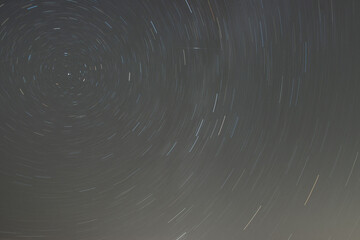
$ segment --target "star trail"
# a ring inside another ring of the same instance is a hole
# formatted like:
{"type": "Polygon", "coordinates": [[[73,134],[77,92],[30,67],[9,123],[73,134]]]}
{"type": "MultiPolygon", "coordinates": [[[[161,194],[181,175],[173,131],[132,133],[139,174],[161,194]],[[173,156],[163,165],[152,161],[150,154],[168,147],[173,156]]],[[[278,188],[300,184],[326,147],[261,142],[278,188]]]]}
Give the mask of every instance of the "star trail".
{"type": "Polygon", "coordinates": [[[99,240],[188,240],[283,239],[360,240],[360,101],[360,2],[356,0],[150,0],[0,0],[0,239],[99,240]]]}

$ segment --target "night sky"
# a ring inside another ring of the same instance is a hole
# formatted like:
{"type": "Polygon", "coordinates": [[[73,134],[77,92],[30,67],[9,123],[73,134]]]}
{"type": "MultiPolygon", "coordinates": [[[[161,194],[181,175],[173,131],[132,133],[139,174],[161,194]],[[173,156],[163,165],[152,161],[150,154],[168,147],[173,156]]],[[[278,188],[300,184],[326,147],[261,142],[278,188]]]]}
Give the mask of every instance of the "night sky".
{"type": "Polygon", "coordinates": [[[0,0],[0,239],[99,240],[240,240],[303,240],[360,240],[360,0],[138,0],[0,0]]]}

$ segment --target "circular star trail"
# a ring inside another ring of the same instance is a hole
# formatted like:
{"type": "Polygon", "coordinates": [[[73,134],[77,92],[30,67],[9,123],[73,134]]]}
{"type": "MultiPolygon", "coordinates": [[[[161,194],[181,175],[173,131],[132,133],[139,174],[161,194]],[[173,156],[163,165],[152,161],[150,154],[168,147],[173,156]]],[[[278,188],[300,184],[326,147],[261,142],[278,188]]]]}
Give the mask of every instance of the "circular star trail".
{"type": "Polygon", "coordinates": [[[0,239],[177,239],[359,239],[360,233],[360,177],[360,111],[359,3],[355,0],[343,1],[324,0],[314,1],[251,0],[237,1],[204,0],[138,1],[116,0],[4,1],[0,2],[0,191],[0,239]]]}

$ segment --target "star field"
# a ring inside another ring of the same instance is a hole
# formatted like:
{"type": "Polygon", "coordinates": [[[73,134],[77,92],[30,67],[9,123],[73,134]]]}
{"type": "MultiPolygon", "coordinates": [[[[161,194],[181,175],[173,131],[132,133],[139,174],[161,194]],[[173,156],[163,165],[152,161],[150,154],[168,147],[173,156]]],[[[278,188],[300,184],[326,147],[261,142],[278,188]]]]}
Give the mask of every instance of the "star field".
{"type": "Polygon", "coordinates": [[[209,0],[55,0],[0,0],[0,239],[102,240],[223,239],[275,240],[280,239],[360,240],[360,94],[360,14],[360,3],[356,0],[337,1],[333,0],[231,0],[227,1],[209,0]]]}

